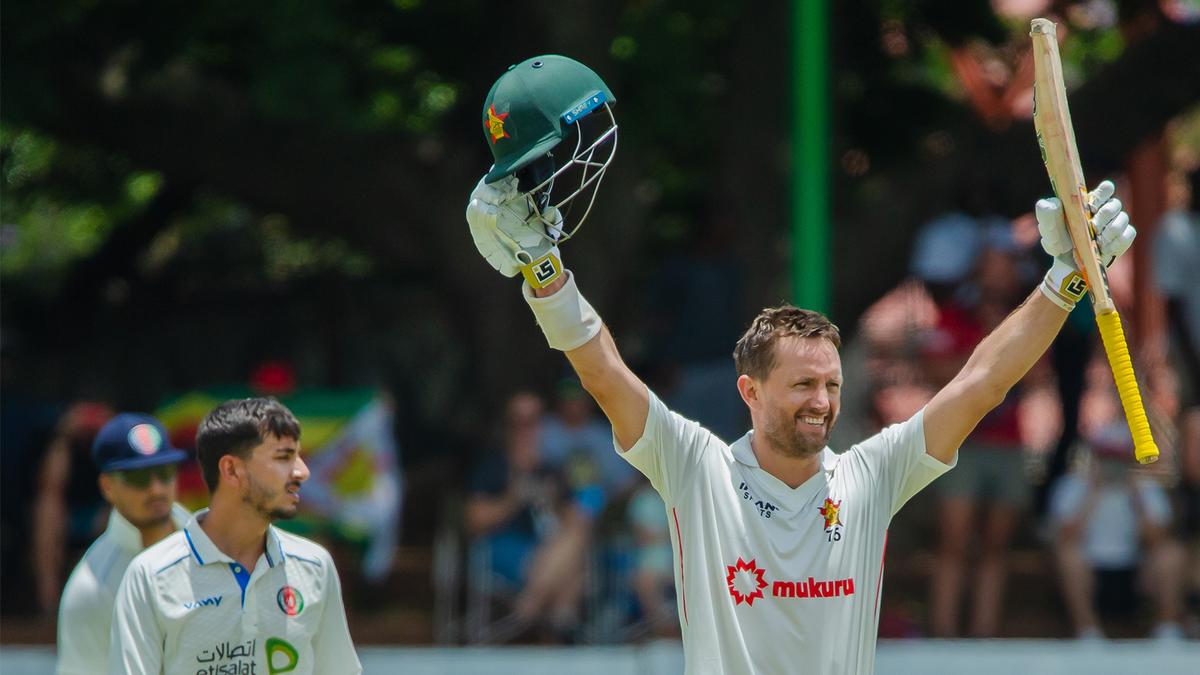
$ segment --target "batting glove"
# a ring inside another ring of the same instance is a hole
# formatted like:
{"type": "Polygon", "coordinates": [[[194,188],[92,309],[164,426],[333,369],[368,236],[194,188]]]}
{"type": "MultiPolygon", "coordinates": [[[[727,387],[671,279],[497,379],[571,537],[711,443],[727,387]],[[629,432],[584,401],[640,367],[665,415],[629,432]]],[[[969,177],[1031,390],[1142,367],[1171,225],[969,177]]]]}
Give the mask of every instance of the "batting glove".
{"type": "MultiPolygon", "coordinates": [[[[1065,310],[1070,312],[1087,291],[1087,285],[1077,266],[1073,253],[1073,245],[1068,233],[1061,202],[1056,198],[1040,199],[1034,207],[1043,249],[1055,259],[1039,288],[1047,297],[1065,310]]],[[[1136,229],[1132,226],[1120,200],[1114,197],[1115,185],[1107,179],[1088,195],[1088,205],[1093,214],[1092,219],[1101,260],[1106,268],[1112,265],[1131,245],[1136,235],[1136,229]]]]}
{"type": "Polygon", "coordinates": [[[474,242],[480,253],[491,266],[507,277],[514,277],[520,272],[532,288],[542,288],[561,276],[563,269],[556,241],[561,233],[562,217],[554,207],[547,207],[539,216],[528,199],[518,191],[518,180],[510,176],[490,184],[481,179],[473,191],[465,213],[474,242]],[[546,222],[553,224],[549,229],[546,222]]]}

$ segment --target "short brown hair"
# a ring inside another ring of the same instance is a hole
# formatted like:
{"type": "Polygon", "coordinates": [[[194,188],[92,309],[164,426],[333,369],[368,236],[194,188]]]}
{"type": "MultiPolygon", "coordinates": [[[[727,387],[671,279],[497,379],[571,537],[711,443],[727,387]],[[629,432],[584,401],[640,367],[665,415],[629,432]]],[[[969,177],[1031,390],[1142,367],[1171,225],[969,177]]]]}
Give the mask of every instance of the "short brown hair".
{"type": "Polygon", "coordinates": [[[300,423],[289,409],[274,398],[250,398],[229,400],[219,405],[207,414],[199,426],[196,442],[198,461],[200,465],[203,479],[212,494],[219,484],[219,460],[226,455],[233,455],[246,459],[252,449],[263,443],[268,435],[299,441],[301,433],[300,423]]]}
{"type": "Polygon", "coordinates": [[[789,337],[822,337],[831,341],[835,348],[840,348],[841,343],[839,330],[830,320],[819,312],[803,309],[790,305],[763,309],[738,341],[733,352],[736,368],[739,375],[745,374],[756,379],[765,379],[776,365],[775,344],[779,339],[789,337]]]}

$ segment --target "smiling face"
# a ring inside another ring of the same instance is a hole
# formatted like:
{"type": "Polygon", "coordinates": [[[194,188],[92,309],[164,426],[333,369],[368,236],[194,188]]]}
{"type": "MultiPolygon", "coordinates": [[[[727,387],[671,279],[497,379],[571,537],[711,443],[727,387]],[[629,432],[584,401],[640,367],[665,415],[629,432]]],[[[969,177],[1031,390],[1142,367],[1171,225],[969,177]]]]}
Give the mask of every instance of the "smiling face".
{"type": "Polygon", "coordinates": [[[311,475],[308,468],[300,455],[300,442],[296,439],[268,434],[262,443],[253,448],[246,459],[230,457],[244,463],[245,479],[240,487],[242,501],[269,520],[293,518],[297,513],[300,497],[300,486],[311,475]]]}
{"type": "Polygon", "coordinates": [[[840,410],[842,371],[838,350],[830,340],[822,337],[784,337],[775,342],[774,366],[763,380],[746,375],[739,376],[739,388],[750,408],[755,431],[762,434],[774,450],[788,457],[803,458],[818,454],[826,445],[840,410]]]}

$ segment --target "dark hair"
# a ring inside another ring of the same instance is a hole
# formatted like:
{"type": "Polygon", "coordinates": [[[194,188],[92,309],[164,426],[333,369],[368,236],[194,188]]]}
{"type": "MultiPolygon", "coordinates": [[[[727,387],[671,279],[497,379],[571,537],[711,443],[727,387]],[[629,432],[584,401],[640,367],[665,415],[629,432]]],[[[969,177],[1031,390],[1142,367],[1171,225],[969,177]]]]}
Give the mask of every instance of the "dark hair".
{"type": "Polygon", "coordinates": [[[219,460],[226,455],[233,455],[246,459],[253,448],[263,443],[268,435],[299,440],[301,432],[300,424],[291,411],[274,398],[248,398],[230,400],[220,404],[207,414],[199,426],[196,439],[197,458],[202,470],[202,476],[211,493],[215,491],[219,483],[219,460]]]}
{"type": "Polygon", "coordinates": [[[775,366],[775,344],[779,339],[789,337],[822,337],[828,339],[836,348],[840,348],[840,334],[837,326],[821,313],[788,305],[763,309],[738,341],[733,352],[737,373],[764,380],[775,366]]]}

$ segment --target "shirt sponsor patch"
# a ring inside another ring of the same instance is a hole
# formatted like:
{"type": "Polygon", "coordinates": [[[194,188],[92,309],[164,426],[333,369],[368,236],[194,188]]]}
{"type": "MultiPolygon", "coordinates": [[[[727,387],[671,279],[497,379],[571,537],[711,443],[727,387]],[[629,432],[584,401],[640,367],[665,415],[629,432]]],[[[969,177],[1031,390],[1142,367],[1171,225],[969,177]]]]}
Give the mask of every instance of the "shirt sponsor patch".
{"type": "Polygon", "coordinates": [[[729,592],[736,606],[744,603],[748,606],[753,606],[756,600],[765,599],[764,589],[770,588],[770,598],[834,598],[853,595],[855,591],[855,583],[853,578],[818,580],[811,576],[804,579],[770,581],[766,576],[767,570],[758,566],[756,559],[752,558],[747,562],[740,556],[734,565],[726,566],[726,579],[729,592]]]}
{"type": "Polygon", "coordinates": [[[760,517],[767,519],[771,518],[773,513],[778,512],[778,507],[766,500],[758,498],[752,493],[748,484],[743,480],[739,486],[738,490],[743,500],[751,502],[754,507],[758,510],[760,517]]]}
{"type": "Polygon", "coordinates": [[[186,609],[190,610],[208,606],[216,607],[220,605],[223,596],[214,596],[181,604],[186,609]]]}

